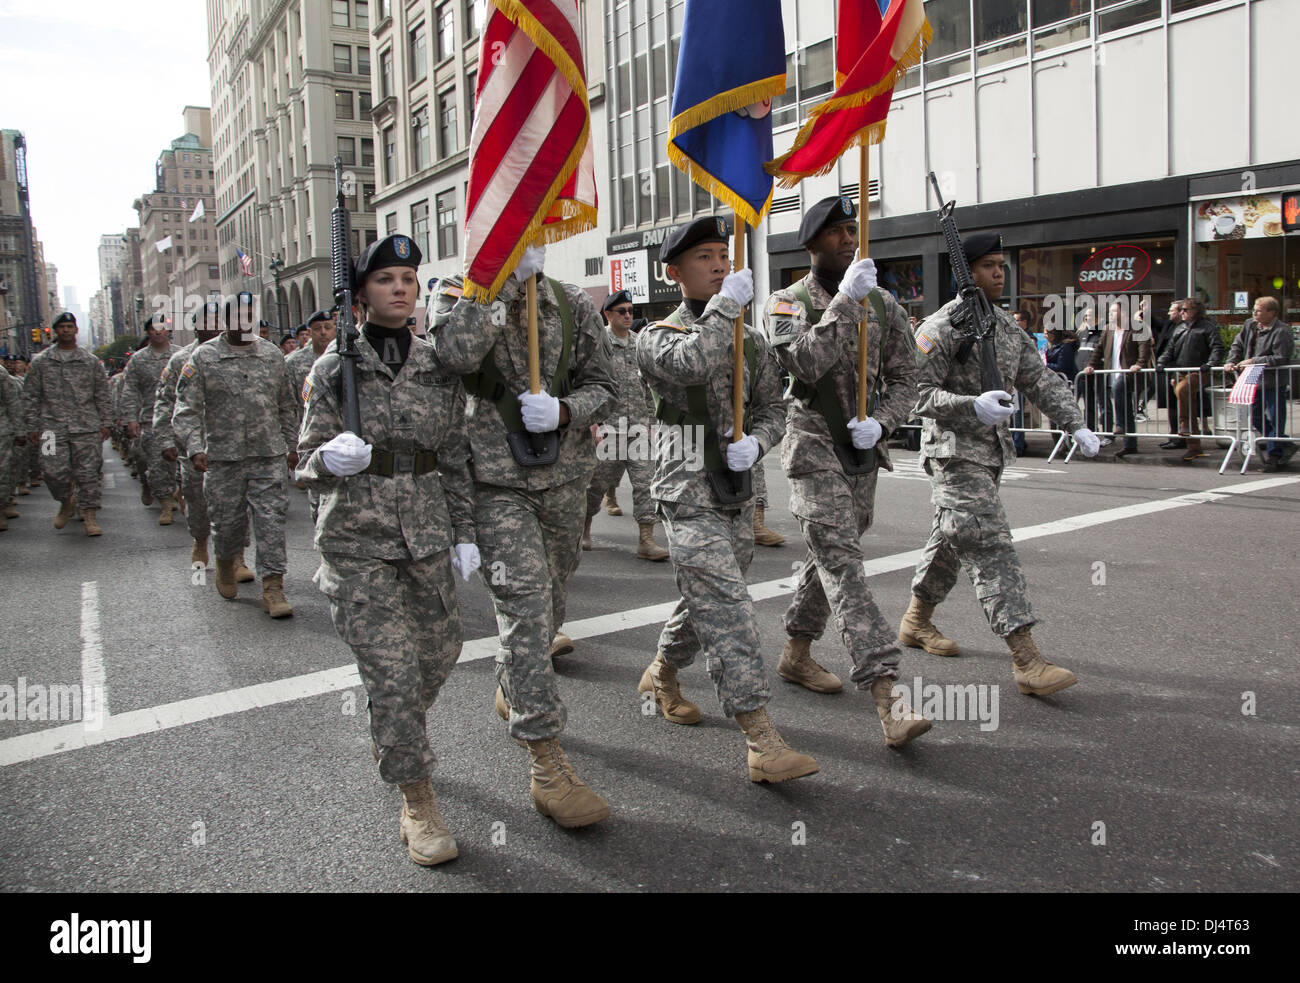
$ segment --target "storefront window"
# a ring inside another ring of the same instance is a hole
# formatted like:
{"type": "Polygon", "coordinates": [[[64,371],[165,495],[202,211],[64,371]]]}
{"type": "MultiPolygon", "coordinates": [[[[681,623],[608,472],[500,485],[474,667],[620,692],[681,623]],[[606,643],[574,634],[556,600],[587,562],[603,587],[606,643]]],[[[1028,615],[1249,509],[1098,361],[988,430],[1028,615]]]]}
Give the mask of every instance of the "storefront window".
{"type": "Polygon", "coordinates": [[[1254,301],[1261,296],[1273,296],[1282,303],[1282,319],[1294,324],[1300,320],[1300,234],[1285,234],[1281,194],[1266,194],[1193,202],[1194,251],[1193,260],[1195,295],[1206,304],[1207,315],[1223,326],[1240,325],[1249,317],[1254,301]]]}
{"type": "Polygon", "coordinates": [[[880,287],[888,291],[905,309],[910,316],[922,317],[925,299],[924,292],[923,263],[920,257],[904,259],[883,261],[878,264],[878,282],[880,287]]]}

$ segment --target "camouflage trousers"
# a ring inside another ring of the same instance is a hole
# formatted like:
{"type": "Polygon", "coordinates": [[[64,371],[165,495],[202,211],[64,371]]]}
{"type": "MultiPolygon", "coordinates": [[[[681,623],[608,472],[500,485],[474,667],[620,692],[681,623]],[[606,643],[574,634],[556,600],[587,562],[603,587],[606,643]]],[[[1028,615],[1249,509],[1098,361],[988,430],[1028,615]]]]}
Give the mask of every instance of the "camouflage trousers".
{"type": "MultiPolygon", "coordinates": [[[[760,458],[751,469],[752,477],[752,483],[755,504],[760,507],[766,508],[768,501],[764,459],[760,458]]],[[[777,449],[773,447],[769,453],[777,449]]]]}
{"type": "Polygon", "coordinates": [[[668,664],[681,669],[693,663],[701,649],[706,653],[706,666],[725,715],[755,711],[768,703],[770,693],[763,665],[760,641],[753,604],[744,581],[754,550],[754,507],[752,501],[738,510],[724,511],[672,502],[658,502],[681,599],[661,631],[657,648],[668,664]]]}
{"type": "Polygon", "coordinates": [[[99,430],[89,433],[59,435],[49,442],[43,437],[38,441],[43,478],[53,498],[61,502],[75,492],[79,509],[99,509],[101,505],[102,475],[102,440],[99,430]]]}
{"type": "Polygon", "coordinates": [[[198,540],[207,540],[211,533],[211,522],[206,499],[204,495],[203,486],[204,475],[197,471],[189,460],[182,458],[180,462],[181,468],[181,489],[186,505],[185,516],[188,530],[192,538],[198,540]]]}
{"type": "Polygon", "coordinates": [[[426,715],[461,653],[462,631],[448,549],[422,559],[390,560],[324,552],[314,580],[329,600],[332,621],[342,640],[351,647],[368,697],[371,736],[379,752],[379,769],[382,779],[389,784],[408,784],[428,778],[437,761],[427,736],[426,715]]]}
{"type": "Polygon", "coordinates": [[[16,449],[13,445],[14,435],[0,434],[0,510],[15,493],[20,479],[26,481],[26,474],[19,475],[16,465],[20,454],[25,455],[26,447],[16,449]]]}
{"type": "Polygon", "coordinates": [[[598,460],[586,493],[586,517],[591,518],[599,511],[602,498],[606,489],[618,486],[626,470],[633,489],[633,515],[637,523],[653,523],[657,518],[653,501],[650,496],[649,487],[655,472],[655,463],[651,460],[598,460]]]}
{"type": "Polygon", "coordinates": [[[863,566],[864,555],[859,540],[872,523],[878,469],[867,474],[853,477],[839,472],[821,471],[790,478],[792,489],[792,509],[799,521],[808,552],[799,573],[795,594],[783,620],[789,636],[821,639],[831,613],[855,667],[850,677],[859,689],[868,689],[877,677],[898,678],[899,651],[896,631],[886,622],[874,600],[863,566]]]}
{"type": "Polygon", "coordinates": [[[19,459],[25,463],[19,465],[19,474],[20,480],[23,473],[21,469],[25,466],[28,479],[37,479],[41,477],[42,472],[40,460],[39,443],[34,444],[29,441],[27,445],[25,457],[19,459]]]}
{"type": "Polygon", "coordinates": [[[556,738],[565,727],[568,712],[560,697],[549,654],[555,630],[564,622],[568,582],[577,566],[588,476],[540,492],[475,483],[475,526],[484,579],[492,595],[500,635],[495,674],[511,707],[510,736],[525,740],[556,738]]]}
{"type": "Polygon", "coordinates": [[[256,542],[256,573],[259,578],[286,573],[285,520],[288,504],[284,480],[283,456],[210,462],[208,472],[204,475],[203,490],[211,521],[216,559],[229,558],[242,549],[247,541],[250,511],[252,518],[252,529],[256,542]]]}
{"type": "MultiPolygon", "coordinates": [[[[159,500],[172,494],[177,490],[176,475],[176,465],[162,457],[163,446],[155,437],[152,426],[142,426],[141,433],[138,442],[140,448],[138,461],[143,461],[152,495],[155,499],[159,500]]],[[[146,473],[142,468],[141,473],[146,473]]]]}
{"type": "Polygon", "coordinates": [[[956,583],[959,570],[964,567],[994,633],[1004,637],[1021,627],[1036,624],[1028,598],[1027,589],[998,491],[1001,470],[956,458],[940,459],[926,458],[925,467],[930,476],[935,512],[931,532],[911,585],[912,593],[924,603],[941,604],[956,583]]]}

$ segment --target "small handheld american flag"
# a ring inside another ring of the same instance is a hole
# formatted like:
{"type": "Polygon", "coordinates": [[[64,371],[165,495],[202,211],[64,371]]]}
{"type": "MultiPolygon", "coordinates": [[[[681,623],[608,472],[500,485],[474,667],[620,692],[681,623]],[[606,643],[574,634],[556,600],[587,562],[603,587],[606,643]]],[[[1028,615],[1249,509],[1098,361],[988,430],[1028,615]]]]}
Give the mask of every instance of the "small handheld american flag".
{"type": "Polygon", "coordinates": [[[1261,365],[1251,365],[1238,378],[1230,393],[1228,401],[1229,405],[1249,405],[1253,404],[1265,366],[1261,365]]]}

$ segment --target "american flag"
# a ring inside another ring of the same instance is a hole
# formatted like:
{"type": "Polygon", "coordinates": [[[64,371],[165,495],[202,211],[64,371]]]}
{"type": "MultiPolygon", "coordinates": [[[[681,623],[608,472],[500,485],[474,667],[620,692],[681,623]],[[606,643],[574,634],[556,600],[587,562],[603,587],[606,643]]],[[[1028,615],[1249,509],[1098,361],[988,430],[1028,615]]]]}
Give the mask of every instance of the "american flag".
{"type": "Polygon", "coordinates": [[[252,258],[241,249],[237,248],[236,252],[244,275],[249,276],[253,276],[252,267],[252,258]]]}
{"type": "Polygon", "coordinates": [[[1229,395],[1228,403],[1232,405],[1252,405],[1259,386],[1259,382],[1266,366],[1259,364],[1247,366],[1246,371],[1239,376],[1229,395]]]}
{"type": "Polygon", "coordinates": [[[466,213],[465,296],[485,301],[494,298],[528,246],[554,242],[596,226],[597,204],[587,88],[579,35],[580,23],[577,0],[494,0],[481,40],[473,127],[470,144],[470,172],[466,213]]]}

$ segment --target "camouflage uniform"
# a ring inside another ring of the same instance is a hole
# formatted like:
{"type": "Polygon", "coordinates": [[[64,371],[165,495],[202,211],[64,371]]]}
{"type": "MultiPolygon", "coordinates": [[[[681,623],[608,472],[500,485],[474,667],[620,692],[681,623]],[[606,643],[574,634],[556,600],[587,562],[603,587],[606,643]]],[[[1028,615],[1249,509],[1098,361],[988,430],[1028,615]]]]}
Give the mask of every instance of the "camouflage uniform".
{"type": "Polygon", "coordinates": [[[305,347],[290,354],[285,361],[296,398],[299,423],[303,416],[303,396],[304,386],[314,363],[318,358],[313,347],[309,344],[305,347]]]}
{"type": "MultiPolygon", "coordinates": [[[[692,470],[681,456],[661,452],[651,491],[663,520],[681,599],[661,631],[658,648],[667,664],[678,669],[690,665],[702,649],[706,652],[708,670],[726,716],[758,710],[770,699],[753,605],[744,580],[754,551],[753,499],[732,506],[717,503],[704,470],[692,470]]],[[[707,409],[723,450],[727,438],[719,436],[732,425],[732,370],[733,325],[741,310],[736,302],[720,294],[712,298],[698,320],[684,301],[676,311],[685,329],[679,330],[662,322],[645,327],[638,338],[638,362],[643,377],[658,396],[681,409],[688,406],[687,386],[705,385],[707,409]]],[[[747,328],[756,350],[753,376],[746,365],[743,389],[749,420],[745,431],[756,438],[764,454],[782,438],[785,426],[779,367],[763,335],[747,328]]]]}
{"type": "Polygon", "coordinates": [[[318,448],[345,430],[339,402],[340,357],[331,349],[310,365],[297,476],[321,496],[315,539],[322,560],[314,580],[329,600],[334,626],[353,651],[369,699],[371,734],[380,755],[380,774],[387,783],[405,784],[426,780],[437,762],[426,733],[426,715],[461,652],[462,632],[450,559],[452,544],[474,542],[472,491],[460,380],[441,367],[430,344],[413,336],[407,360],[395,377],[366,341],[359,341],[358,390],[364,440],[372,444],[372,469],[385,451],[397,454],[437,453],[436,471],[395,470],[390,476],[367,472],[344,478],[327,471],[318,448]]]}
{"type": "Polygon", "coordinates": [[[287,507],[284,455],[296,445],[297,412],[282,354],[276,345],[258,337],[245,347],[232,346],[223,335],[194,349],[177,382],[173,427],[176,442],[184,446],[187,459],[204,452],[208,457],[208,470],[204,477],[203,488],[211,519],[217,561],[234,556],[245,543],[250,508],[257,546],[256,571],[259,578],[286,573],[284,524],[287,507]]]}
{"type": "MultiPolygon", "coordinates": [[[[570,363],[571,390],[561,398],[571,418],[559,431],[559,457],[553,465],[524,468],[515,461],[507,446],[505,425],[493,401],[470,394],[466,412],[474,482],[475,524],[484,577],[493,597],[499,633],[496,673],[511,709],[510,735],[528,741],[556,738],[563,729],[568,715],[557,689],[549,654],[555,630],[564,622],[567,584],[578,563],[585,494],[596,461],[589,426],[602,421],[615,394],[608,333],[586,291],[564,284],[575,322],[570,363]]],[[[460,277],[444,278],[438,285],[431,339],[442,364],[459,375],[474,373],[489,356],[507,383],[507,399],[529,390],[525,287],[511,275],[491,305],[471,302],[462,297],[460,277]]],[[[561,317],[548,280],[540,278],[537,291],[541,379],[548,385],[558,366],[562,345],[561,317]]]]}
{"type": "Polygon", "coordinates": [[[103,428],[111,426],[112,410],[107,376],[100,361],[80,346],[67,351],[51,346],[33,358],[24,389],[28,432],[37,432],[45,481],[54,500],[63,501],[75,492],[79,509],[99,510],[101,502],[103,428]],[[48,432],[54,435],[52,453],[46,453],[48,432]]]}
{"type": "Polygon", "coordinates": [[[155,399],[161,375],[177,348],[169,343],[166,349],[160,352],[149,345],[133,353],[124,372],[121,387],[121,399],[118,409],[121,418],[126,422],[137,421],[141,428],[137,461],[142,462],[147,469],[148,483],[152,494],[158,501],[176,492],[175,465],[160,456],[165,446],[157,439],[153,424],[155,399]]]}
{"type": "Polygon", "coordinates": [[[648,388],[639,373],[636,362],[636,336],[631,334],[622,340],[606,327],[611,347],[611,368],[615,383],[616,399],[607,416],[607,424],[602,428],[604,439],[612,443],[596,449],[597,462],[586,496],[586,517],[593,517],[599,510],[604,491],[619,484],[626,469],[633,487],[633,515],[638,524],[651,524],[657,519],[648,487],[654,475],[654,464],[650,450],[650,429],[654,422],[654,407],[648,388]],[[625,461],[614,456],[607,460],[603,458],[602,453],[612,454],[620,444],[620,431],[630,450],[625,461]],[[644,427],[647,435],[639,447],[635,441],[637,434],[633,427],[644,427]],[[640,453],[642,446],[648,453],[640,453]]]}
{"type": "Polygon", "coordinates": [[[181,489],[186,505],[185,515],[188,531],[193,539],[201,541],[209,539],[211,523],[206,500],[203,494],[203,476],[184,453],[184,446],[177,444],[172,423],[176,400],[177,382],[183,369],[199,342],[197,340],[175,351],[160,374],[156,394],[153,419],[154,437],[160,452],[174,445],[180,451],[181,489]]]}
{"type": "Polygon", "coordinates": [[[13,447],[15,437],[25,436],[25,412],[23,402],[23,390],[17,379],[10,374],[4,367],[0,365],[0,511],[1,513],[21,478],[25,478],[25,474],[20,474],[17,466],[20,460],[25,466],[26,448],[13,447]]]}
{"type": "MultiPolygon", "coordinates": [[[[794,398],[788,404],[787,435],[782,448],[782,464],[791,483],[791,510],[798,519],[809,551],[784,620],[788,635],[820,639],[831,612],[855,666],[851,677],[859,689],[868,689],[877,677],[898,678],[899,651],[895,632],[885,621],[874,600],[865,573],[860,538],[872,523],[878,471],[852,477],[845,474],[834,452],[831,434],[823,415],[794,398]]],[[[886,441],[888,433],[907,422],[917,396],[914,344],[905,312],[889,294],[883,294],[887,325],[881,325],[875,311],[841,293],[830,294],[811,273],[802,282],[814,307],[825,312],[815,325],[791,290],[778,290],[769,297],[764,310],[764,325],[770,337],[797,335],[791,342],[773,347],[780,364],[796,378],[811,385],[829,375],[845,423],[857,418],[858,408],[859,325],[868,318],[868,393],[882,377],[885,387],[872,416],[884,430],[875,448],[879,466],[892,471],[886,441]],[[792,307],[802,313],[785,313],[792,307]]]]}
{"type": "MultiPolygon", "coordinates": [[[[944,600],[964,566],[994,633],[1004,637],[1019,628],[1036,624],[998,489],[1004,467],[1016,460],[1008,420],[991,427],[980,422],[974,413],[974,400],[981,392],[978,352],[973,349],[965,363],[958,362],[956,353],[961,341],[948,319],[958,301],[954,299],[916,328],[919,400],[914,414],[923,418],[921,461],[930,476],[935,513],[930,536],[912,582],[912,593],[923,603],[938,604],[944,600]]],[[[1008,313],[996,307],[997,329],[995,340],[998,367],[1008,392],[1013,387],[1069,433],[1085,426],[1078,404],[1066,384],[1047,369],[1034,344],[1008,313]]]]}

